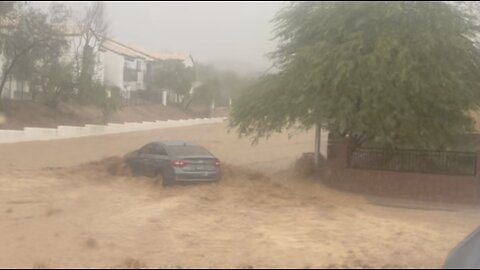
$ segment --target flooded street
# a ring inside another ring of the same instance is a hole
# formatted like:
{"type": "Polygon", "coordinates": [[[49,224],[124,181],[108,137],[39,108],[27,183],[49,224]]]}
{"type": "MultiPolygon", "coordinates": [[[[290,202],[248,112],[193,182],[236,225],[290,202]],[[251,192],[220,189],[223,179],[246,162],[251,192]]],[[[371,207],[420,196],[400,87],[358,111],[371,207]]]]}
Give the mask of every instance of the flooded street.
{"type": "Polygon", "coordinates": [[[292,164],[304,152],[311,151],[312,134],[301,134],[290,139],[285,135],[277,135],[253,147],[247,139],[239,140],[235,134],[228,132],[225,124],[207,125],[86,138],[1,145],[0,202],[0,259],[3,268],[57,268],[100,267],[154,268],[163,267],[267,268],[360,267],[440,267],[449,251],[480,223],[480,211],[466,206],[450,211],[438,211],[392,208],[372,205],[362,196],[340,192],[323,186],[318,180],[297,178],[292,172],[292,164]],[[177,138],[188,140],[207,146],[224,164],[224,180],[217,184],[195,185],[164,188],[146,178],[123,175],[111,176],[102,163],[90,163],[112,156],[120,156],[150,141],[177,138]]]}

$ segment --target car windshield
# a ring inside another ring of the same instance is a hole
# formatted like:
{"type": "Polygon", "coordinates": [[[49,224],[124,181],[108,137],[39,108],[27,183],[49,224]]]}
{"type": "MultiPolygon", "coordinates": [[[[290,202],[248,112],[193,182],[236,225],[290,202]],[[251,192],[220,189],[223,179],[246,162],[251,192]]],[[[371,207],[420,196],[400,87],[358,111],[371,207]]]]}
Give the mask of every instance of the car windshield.
{"type": "Polygon", "coordinates": [[[176,145],[174,146],[166,146],[167,150],[171,155],[176,156],[211,156],[211,153],[209,152],[204,148],[200,146],[194,145],[176,145]]]}

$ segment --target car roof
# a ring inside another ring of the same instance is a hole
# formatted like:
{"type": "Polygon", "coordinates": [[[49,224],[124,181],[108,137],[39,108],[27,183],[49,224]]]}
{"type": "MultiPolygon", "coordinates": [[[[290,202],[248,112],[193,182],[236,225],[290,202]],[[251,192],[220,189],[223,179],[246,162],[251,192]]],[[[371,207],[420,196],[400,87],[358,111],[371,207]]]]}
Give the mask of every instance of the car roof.
{"type": "Polygon", "coordinates": [[[197,145],[186,141],[172,140],[170,141],[159,141],[155,142],[164,146],[174,146],[191,145],[197,145]]]}

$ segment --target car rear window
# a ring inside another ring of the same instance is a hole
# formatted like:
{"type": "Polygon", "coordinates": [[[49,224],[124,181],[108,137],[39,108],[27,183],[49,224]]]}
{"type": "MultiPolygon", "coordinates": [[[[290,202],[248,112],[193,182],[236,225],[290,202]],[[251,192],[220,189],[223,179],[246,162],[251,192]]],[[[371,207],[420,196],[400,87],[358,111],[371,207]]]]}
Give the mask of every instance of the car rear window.
{"type": "Polygon", "coordinates": [[[174,146],[167,146],[167,151],[171,153],[171,155],[178,156],[203,156],[208,155],[206,156],[211,156],[211,153],[210,153],[204,148],[200,146],[192,145],[176,145],[174,146]]]}

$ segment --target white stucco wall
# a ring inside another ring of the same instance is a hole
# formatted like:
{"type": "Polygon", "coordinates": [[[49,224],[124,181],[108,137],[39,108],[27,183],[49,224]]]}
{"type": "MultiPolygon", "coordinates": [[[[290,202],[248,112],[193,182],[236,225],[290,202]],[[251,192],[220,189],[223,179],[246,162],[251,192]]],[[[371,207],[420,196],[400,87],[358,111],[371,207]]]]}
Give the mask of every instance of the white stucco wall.
{"type": "Polygon", "coordinates": [[[124,86],[123,70],[124,66],[124,57],[118,54],[116,54],[110,51],[101,51],[101,57],[103,64],[103,71],[104,83],[109,86],[117,87],[123,90],[124,86]]]}

